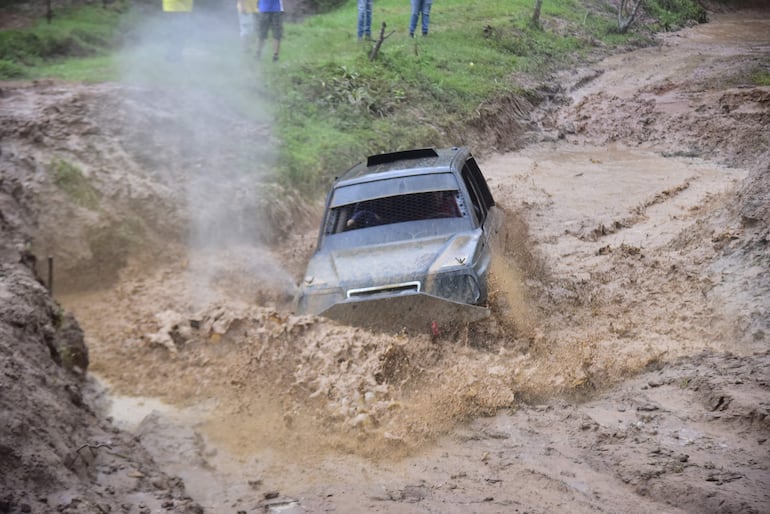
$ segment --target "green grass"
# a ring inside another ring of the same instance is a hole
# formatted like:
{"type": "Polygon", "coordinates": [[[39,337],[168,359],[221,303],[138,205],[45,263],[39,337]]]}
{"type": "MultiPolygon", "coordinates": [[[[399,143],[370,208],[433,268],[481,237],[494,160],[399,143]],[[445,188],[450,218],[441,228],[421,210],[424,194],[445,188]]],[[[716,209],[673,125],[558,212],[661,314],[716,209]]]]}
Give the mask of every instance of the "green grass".
{"type": "Polygon", "coordinates": [[[594,48],[595,40],[610,45],[624,43],[641,35],[618,36],[611,31],[614,21],[611,13],[599,13],[574,0],[554,0],[543,3],[541,31],[530,26],[533,3],[529,0],[492,0],[472,6],[460,0],[447,0],[433,4],[429,37],[408,38],[409,7],[400,0],[379,0],[374,7],[373,37],[378,38],[380,25],[386,22],[385,34],[392,34],[385,40],[375,61],[368,60],[373,43],[356,41],[355,27],[356,5],[351,0],[335,12],[310,18],[301,24],[288,26],[280,66],[264,66],[269,90],[289,93],[271,95],[284,147],[282,165],[292,179],[312,189],[323,189],[331,178],[371,152],[420,146],[458,144],[446,135],[472,117],[480,104],[512,93],[529,94],[514,78],[520,72],[544,79],[550,70],[573,63],[594,48]]]}
{"type": "Polygon", "coordinates": [[[754,71],[751,75],[751,81],[754,85],[761,86],[770,86],[770,71],[766,68],[762,68],[754,71]]]}
{"type": "MultiPolygon", "coordinates": [[[[235,21],[218,27],[193,19],[187,27],[172,27],[168,17],[126,10],[123,3],[113,10],[96,6],[60,13],[51,25],[42,22],[32,30],[0,32],[0,78],[53,76],[78,81],[114,80],[167,88],[194,88],[226,99],[233,109],[252,119],[270,123],[280,143],[274,168],[280,180],[309,193],[323,192],[334,177],[370,153],[420,146],[441,146],[461,143],[450,134],[462,134],[480,105],[494,105],[495,99],[517,94],[538,97],[516,78],[524,74],[545,82],[550,71],[573,64],[599,47],[608,47],[646,40],[646,31],[616,34],[616,12],[599,0],[548,0],[543,2],[540,28],[531,27],[533,0],[489,0],[472,4],[459,0],[444,0],[433,4],[429,37],[408,38],[409,3],[402,0],[377,0],[374,5],[373,36],[377,38],[384,21],[386,38],[375,61],[368,59],[374,43],[356,41],[356,1],[349,0],[333,11],[307,18],[301,23],[286,23],[279,63],[270,63],[271,46],[260,63],[241,52],[235,21]],[[185,61],[176,63],[165,60],[165,51],[177,44],[185,46],[185,61]],[[179,34],[189,35],[184,42],[174,40],[179,34]]],[[[662,16],[683,12],[695,5],[693,0],[650,0],[662,16]]]]}
{"type": "Polygon", "coordinates": [[[37,67],[31,75],[33,77],[57,77],[67,81],[80,82],[99,82],[116,80],[119,76],[118,72],[115,65],[114,58],[110,55],[99,55],[101,56],[87,57],[71,60],[57,60],[37,67]]]}
{"type": "Polygon", "coordinates": [[[707,14],[705,9],[699,4],[690,0],[648,0],[647,8],[652,16],[656,18],[659,26],[653,27],[657,30],[671,30],[682,27],[689,21],[695,21],[699,23],[703,23],[707,21],[707,14]]]}
{"type": "MultiPolygon", "coordinates": [[[[109,8],[98,6],[89,6],[78,8],[64,8],[57,10],[51,24],[42,18],[32,29],[24,29],[0,31],[0,78],[35,77],[49,75],[58,75],[45,68],[48,63],[107,54],[119,38],[118,28],[121,22],[121,15],[125,7],[122,2],[111,3],[109,8]]],[[[94,76],[100,70],[96,71],[85,75],[94,76]]],[[[69,78],[66,72],[62,78],[69,78]]]]}
{"type": "Polygon", "coordinates": [[[61,159],[56,159],[50,165],[53,173],[54,183],[63,191],[68,194],[77,205],[93,210],[97,209],[99,202],[99,196],[97,192],[79,168],[72,164],[61,159]]]}

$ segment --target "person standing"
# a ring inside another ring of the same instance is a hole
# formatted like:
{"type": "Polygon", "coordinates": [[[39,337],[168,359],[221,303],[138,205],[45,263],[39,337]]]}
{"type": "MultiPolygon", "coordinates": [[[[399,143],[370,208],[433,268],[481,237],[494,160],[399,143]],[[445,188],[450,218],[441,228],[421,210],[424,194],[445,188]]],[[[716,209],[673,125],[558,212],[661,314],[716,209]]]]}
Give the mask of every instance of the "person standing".
{"type": "Polygon", "coordinates": [[[283,14],[284,12],[282,0],[258,0],[259,21],[258,32],[259,42],[258,40],[257,58],[261,57],[262,49],[270,31],[272,33],[274,44],[273,62],[277,62],[279,58],[280,44],[283,31],[283,14]]]}
{"type": "Polygon", "coordinates": [[[414,37],[414,34],[417,27],[418,18],[421,16],[422,25],[421,27],[423,36],[427,36],[428,32],[430,13],[432,2],[432,0],[411,0],[411,16],[409,30],[410,37],[414,37]]]}
{"type": "Polygon", "coordinates": [[[358,17],[357,36],[360,42],[364,36],[367,39],[371,39],[371,28],[373,5],[373,0],[358,0],[358,17]]]}
{"type": "Polygon", "coordinates": [[[187,34],[190,32],[189,21],[193,8],[193,0],[162,0],[162,8],[165,15],[169,17],[169,33],[167,38],[166,59],[169,61],[181,61],[186,43],[187,34]]]}
{"type": "Polygon", "coordinates": [[[239,24],[239,32],[244,50],[247,50],[256,31],[257,0],[237,0],[237,8],[239,24]]]}

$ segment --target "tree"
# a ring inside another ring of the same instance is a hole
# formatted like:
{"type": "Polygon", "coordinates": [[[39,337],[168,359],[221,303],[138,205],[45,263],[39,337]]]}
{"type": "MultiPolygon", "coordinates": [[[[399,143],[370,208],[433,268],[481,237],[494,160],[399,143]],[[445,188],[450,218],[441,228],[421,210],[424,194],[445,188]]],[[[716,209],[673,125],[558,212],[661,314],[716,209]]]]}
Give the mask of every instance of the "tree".
{"type": "Polygon", "coordinates": [[[620,33],[625,33],[633,22],[639,8],[644,0],[620,0],[620,4],[618,8],[618,29],[620,33]],[[635,2],[632,8],[631,6],[635,2]]]}

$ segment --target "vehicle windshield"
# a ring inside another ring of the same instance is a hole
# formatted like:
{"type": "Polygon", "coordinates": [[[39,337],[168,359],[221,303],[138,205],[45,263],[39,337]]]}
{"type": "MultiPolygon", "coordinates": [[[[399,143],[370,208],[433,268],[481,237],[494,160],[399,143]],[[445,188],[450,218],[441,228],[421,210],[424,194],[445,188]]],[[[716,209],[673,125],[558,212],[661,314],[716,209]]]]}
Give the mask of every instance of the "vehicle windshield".
{"type": "Polygon", "coordinates": [[[375,198],[333,207],[327,220],[325,234],[331,234],[383,225],[422,220],[433,220],[443,218],[460,218],[468,215],[460,194],[458,190],[438,190],[375,198]]]}

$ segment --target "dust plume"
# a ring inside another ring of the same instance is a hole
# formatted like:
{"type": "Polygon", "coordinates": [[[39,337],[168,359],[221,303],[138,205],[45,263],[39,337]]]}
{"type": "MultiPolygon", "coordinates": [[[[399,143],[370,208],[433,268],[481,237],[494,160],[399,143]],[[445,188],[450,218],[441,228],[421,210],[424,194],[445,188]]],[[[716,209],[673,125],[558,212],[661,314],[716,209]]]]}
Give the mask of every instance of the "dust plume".
{"type": "MultiPolygon", "coordinates": [[[[121,81],[130,85],[125,105],[128,110],[150,103],[155,111],[126,130],[141,132],[141,142],[135,143],[137,153],[149,154],[144,160],[154,175],[163,178],[169,187],[185,191],[183,210],[187,226],[183,241],[187,247],[188,280],[195,282],[194,305],[200,308],[216,299],[213,290],[224,275],[240,274],[242,287],[253,286],[251,278],[269,282],[265,287],[291,295],[293,279],[263,247],[274,242],[291,224],[291,220],[279,219],[283,213],[274,204],[292,195],[278,189],[272,172],[277,144],[270,136],[270,112],[254,85],[259,83],[260,72],[251,47],[245,47],[240,38],[235,3],[230,8],[197,6],[189,13],[162,12],[159,6],[136,6],[142,24],[130,34],[134,42],[121,53],[121,81]]],[[[264,287],[251,288],[252,302],[264,287]]],[[[139,118],[129,113],[128,120],[139,118]]]]}

